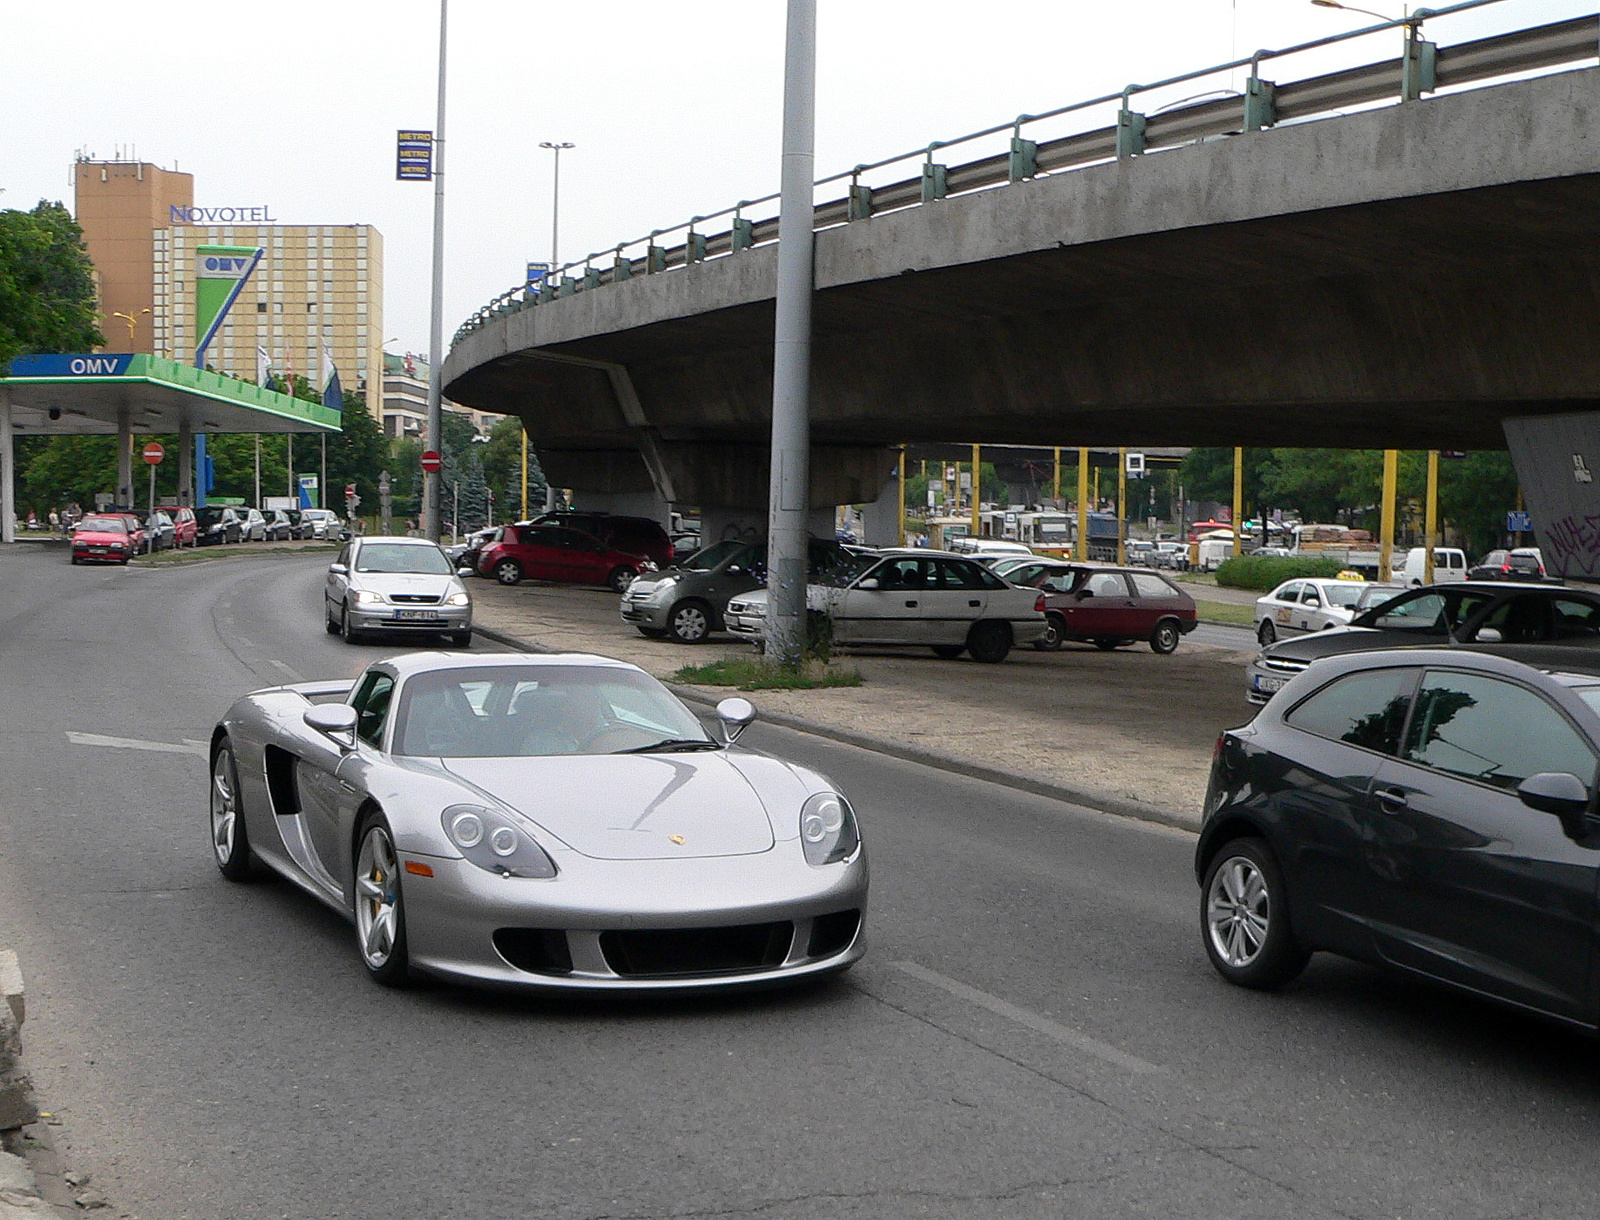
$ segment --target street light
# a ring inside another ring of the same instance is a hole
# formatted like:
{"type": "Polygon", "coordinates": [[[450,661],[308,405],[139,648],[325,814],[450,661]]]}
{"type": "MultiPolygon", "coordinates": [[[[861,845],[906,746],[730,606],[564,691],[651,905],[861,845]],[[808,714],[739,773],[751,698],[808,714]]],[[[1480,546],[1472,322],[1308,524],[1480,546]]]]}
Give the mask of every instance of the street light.
{"type": "Polygon", "coordinates": [[[142,308],[131,314],[114,311],[110,316],[122,319],[127,325],[129,332],[129,346],[133,347],[135,340],[135,332],[139,317],[153,313],[151,308],[142,308]]]}
{"type": "Polygon", "coordinates": [[[541,142],[539,146],[552,151],[554,156],[553,191],[552,217],[551,274],[553,274],[558,263],[559,183],[559,159],[562,151],[575,148],[575,144],[568,142],[541,142]]]}
{"type": "MultiPolygon", "coordinates": [[[[1371,10],[1343,3],[1338,0],[1310,0],[1311,4],[1315,6],[1358,13],[1372,17],[1384,22],[1394,22],[1394,18],[1371,10]]],[[[1402,5],[1402,21],[1409,16],[1409,5],[1402,5]]]]}

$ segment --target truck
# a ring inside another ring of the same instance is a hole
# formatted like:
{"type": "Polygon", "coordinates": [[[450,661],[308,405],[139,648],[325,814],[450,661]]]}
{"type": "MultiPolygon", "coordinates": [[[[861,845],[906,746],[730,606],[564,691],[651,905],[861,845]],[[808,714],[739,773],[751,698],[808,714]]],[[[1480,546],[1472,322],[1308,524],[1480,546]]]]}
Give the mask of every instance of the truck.
{"type": "Polygon", "coordinates": [[[1380,547],[1372,541],[1369,531],[1328,524],[1307,523],[1294,527],[1292,555],[1314,558],[1325,558],[1339,562],[1343,568],[1360,572],[1368,579],[1375,579],[1380,565],[1380,547]]]}

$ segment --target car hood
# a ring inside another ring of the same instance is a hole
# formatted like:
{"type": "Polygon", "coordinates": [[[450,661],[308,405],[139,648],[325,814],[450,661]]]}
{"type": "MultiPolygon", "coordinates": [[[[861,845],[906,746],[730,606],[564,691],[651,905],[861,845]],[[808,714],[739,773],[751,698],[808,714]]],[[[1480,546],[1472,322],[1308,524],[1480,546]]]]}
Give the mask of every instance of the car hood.
{"type": "Polygon", "coordinates": [[[103,531],[78,530],[74,532],[73,541],[96,545],[125,544],[128,540],[129,534],[103,531]]]}
{"type": "Polygon", "coordinates": [[[444,597],[459,587],[455,576],[440,574],[379,573],[354,573],[350,581],[355,588],[378,592],[388,596],[399,594],[417,594],[444,597]]]}
{"type": "Polygon", "coordinates": [[[718,751],[695,754],[590,755],[523,758],[445,759],[449,772],[526,816],[579,853],[598,859],[629,860],[748,855],[767,851],[774,845],[774,833],[766,808],[748,779],[718,751]]]}
{"type": "Polygon", "coordinates": [[[1347,626],[1319,631],[1273,645],[1263,650],[1261,655],[1308,662],[1328,656],[1361,651],[1448,644],[1437,636],[1424,636],[1408,631],[1390,631],[1374,628],[1347,626]]]}

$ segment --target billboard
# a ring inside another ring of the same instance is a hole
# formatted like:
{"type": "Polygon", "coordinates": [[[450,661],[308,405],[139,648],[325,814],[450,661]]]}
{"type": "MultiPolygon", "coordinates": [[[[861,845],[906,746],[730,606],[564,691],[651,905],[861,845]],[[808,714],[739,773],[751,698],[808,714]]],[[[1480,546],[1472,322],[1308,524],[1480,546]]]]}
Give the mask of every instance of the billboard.
{"type": "Polygon", "coordinates": [[[264,251],[259,247],[204,245],[195,247],[195,273],[196,331],[201,337],[196,347],[195,361],[196,367],[204,367],[204,355],[227,313],[251,273],[259,262],[264,251]]]}

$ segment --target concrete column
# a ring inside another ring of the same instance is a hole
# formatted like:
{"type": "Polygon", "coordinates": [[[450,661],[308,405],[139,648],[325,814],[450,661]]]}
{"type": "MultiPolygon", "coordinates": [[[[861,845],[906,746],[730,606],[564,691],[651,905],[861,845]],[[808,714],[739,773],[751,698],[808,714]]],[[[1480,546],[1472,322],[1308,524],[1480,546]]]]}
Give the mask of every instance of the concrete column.
{"type": "Polygon", "coordinates": [[[15,473],[11,400],[9,388],[0,387],[0,543],[15,543],[15,473]]]}
{"type": "Polygon", "coordinates": [[[876,501],[864,505],[862,510],[863,542],[867,546],[882,547],[904,545],[901,533],[902,515],[901,480],[892,477],[876,501]]]}
{"type": "Polygon", "coordinates": [[[192,429],[188,420],[182,420],[179,425],[178,456],[178,495],[180,505],[191,506],[195,505],[194,492],[194,476],[192,429]]]}
{"type": "Polygon", "coordinates": [[[133,507],[132,467],[132,438],[131,415],[128,407],[124,406],[118,409],[117,477],[116,500],[119,505],[129,508],[133,507]]]}

